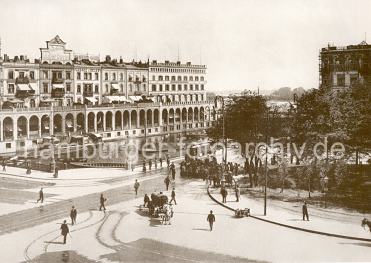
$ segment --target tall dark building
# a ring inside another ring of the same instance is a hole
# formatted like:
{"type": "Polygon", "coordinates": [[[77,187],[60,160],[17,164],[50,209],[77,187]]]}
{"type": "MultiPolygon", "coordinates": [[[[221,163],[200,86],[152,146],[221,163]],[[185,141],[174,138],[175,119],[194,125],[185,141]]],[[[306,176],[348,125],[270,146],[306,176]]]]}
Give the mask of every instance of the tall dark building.
{"type": "Polygon", "coordinates": [[[357,84],[371,84],[371,46],[364,41],[357,45],[350,45],[343,47],[329,46],[321,49],[319,59],[320,87],[328,89],[339,90],[345,89],[357,84]]]}

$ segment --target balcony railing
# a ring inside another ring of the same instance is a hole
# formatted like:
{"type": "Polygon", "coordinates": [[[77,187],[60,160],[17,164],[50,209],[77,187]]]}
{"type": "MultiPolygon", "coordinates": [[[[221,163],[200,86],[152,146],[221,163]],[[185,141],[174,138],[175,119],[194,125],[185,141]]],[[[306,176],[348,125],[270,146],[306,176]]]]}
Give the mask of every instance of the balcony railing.
{"type": "Polygon", "coordinates": [[[16,98],[20,98],[21,99],[26,98],[32,96],[36,95],[35,94],[35,90],[17,90],[15,96],[16,98]]]}
{"type": "Polygon", "coordinates": [[[16,77],[15,83],[18,84],[29,84],[30,82],[29,78],[28,77],[24,77],[22,78],[18,77],[17,79],[16,77]]]}
{"type": "Polygon", "coordinates": [[[52,78],[52,84],[63,84],[64,83],[64,79],[60,78],[52,78]]]}
{"type": "Polygon", "coordinates": [[[64,97],[65,93],[65,90],[62,88],[54,88],[53,90],[52,88],[51,97],[54,98],[59,98],[64,97]]]}

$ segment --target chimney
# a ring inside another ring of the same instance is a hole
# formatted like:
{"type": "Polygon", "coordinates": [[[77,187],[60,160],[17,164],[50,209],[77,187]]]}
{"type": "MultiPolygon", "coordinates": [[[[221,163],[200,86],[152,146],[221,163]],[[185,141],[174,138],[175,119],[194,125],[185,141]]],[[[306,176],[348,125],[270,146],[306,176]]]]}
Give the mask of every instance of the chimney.
{"type": "Polygon", "coordinates": [[[111,58],[108,54],[106,57],[106,61],[105,59],[106,62],[111,62],[111,58]]]}
{"type": "Polygon", "coordinates": [[[19,57],[17,56],[15,56],[14,59],[15,62],[19,61],[19,57]]]}
{"type": "Polygon", "coordinates": [[[153,64],[157,64],[157,60],[153,60],[152,62],[153,64]]]}
{"type": "Polygon", "coordinates": [[[20,55],[20,60],[23,61],[24,61],[24,56],[22,55],[20,55]]]}
{"type": "Polygon", "coordinates": [[[169,61],[167,60],[166,59],[165,64],[169,64],[169,61]]]}
{"type": "Polygon", "coordinates": [[[187,62],[186,65],[189,66],[191,65],[191,62],[187,62]]]}
{"type": "Polygon", "coordinates": [[[121,56],[119,62],[120,60],[120,64],[123,64],[123,60],[121,56]]]}
{"type": "Polygon", "coordinates": [[[181,62],[180,61],[176,61],[178,62],[175,64],[180,65],[181,65],[181,62]]]}

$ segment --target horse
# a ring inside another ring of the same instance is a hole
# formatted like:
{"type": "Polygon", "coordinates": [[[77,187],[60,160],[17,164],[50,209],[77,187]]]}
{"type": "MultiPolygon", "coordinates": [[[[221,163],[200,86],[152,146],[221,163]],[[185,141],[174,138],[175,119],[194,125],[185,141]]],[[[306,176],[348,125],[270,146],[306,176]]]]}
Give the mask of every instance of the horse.
{"type": "Polygon", "coordinates": [[[364,229],[366,224],[367,225],[371,233],[371,221],[367,220],[369,219],[364,218],[362,221],[361,225],[364,229]]]}
{"type": "Polygon", "coordinates": [[[173,215],[173,210],[171,205],[165,204],[167,205],[164,205],[162,210],[163,214],[161,216],[161,224],[166,224],[164,225],[168,224],[171,225],[171,219],[173,215]]]}

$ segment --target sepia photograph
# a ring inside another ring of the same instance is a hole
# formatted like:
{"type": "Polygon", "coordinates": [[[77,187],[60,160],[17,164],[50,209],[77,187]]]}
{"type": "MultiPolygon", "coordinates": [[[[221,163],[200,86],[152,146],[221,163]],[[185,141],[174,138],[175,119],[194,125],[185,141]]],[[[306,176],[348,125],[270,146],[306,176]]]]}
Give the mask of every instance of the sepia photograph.
{"type": "Polygon", "coordinates": [[[272,262],[371,262],[371,0],[319,0],[55,0],[0,0],[0,263],[99,263],[272,262]]]}

